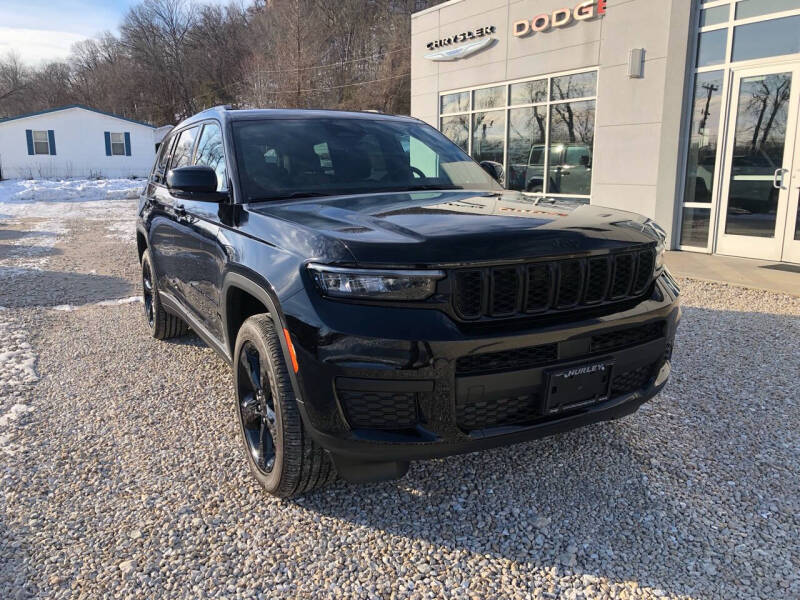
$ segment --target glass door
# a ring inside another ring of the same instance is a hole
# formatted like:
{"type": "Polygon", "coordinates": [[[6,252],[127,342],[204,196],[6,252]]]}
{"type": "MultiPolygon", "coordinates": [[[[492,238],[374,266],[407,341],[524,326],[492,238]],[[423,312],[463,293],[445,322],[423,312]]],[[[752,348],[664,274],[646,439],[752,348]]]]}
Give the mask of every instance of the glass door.
{"type": "Polygon", "coordinates": [[[787,262],[800,263],[800,130],[798,130],[797,140],[794,155],[793,170],[789,187],[788,217],[786,227],[786,233],[784,243],[784,250],[782,260],[787,262]]]}
{"type": "Polygon", "coordinates": [[[782,260],[790,202],[790,191],[800,91],[800,66],[777,66],[743,70],[734,73],[729,129],[730,133],[726,146],[717,248],[718,253],[768,260],[782,260]]]}

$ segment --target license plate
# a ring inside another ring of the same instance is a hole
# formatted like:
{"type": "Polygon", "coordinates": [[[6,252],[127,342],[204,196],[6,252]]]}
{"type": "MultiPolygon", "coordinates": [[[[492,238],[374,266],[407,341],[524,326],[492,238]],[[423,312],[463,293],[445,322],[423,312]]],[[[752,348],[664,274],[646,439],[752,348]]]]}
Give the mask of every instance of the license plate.
{"type": "Polygon", "coordinates": [[[561,368],[550,372],[547,378],[547,392],[545,406],[545,414],[553,414],[598,403],[608,399],[610,392],[611,374],[613,366],[613,361],[601,361],[592,363],[561,368]]]}

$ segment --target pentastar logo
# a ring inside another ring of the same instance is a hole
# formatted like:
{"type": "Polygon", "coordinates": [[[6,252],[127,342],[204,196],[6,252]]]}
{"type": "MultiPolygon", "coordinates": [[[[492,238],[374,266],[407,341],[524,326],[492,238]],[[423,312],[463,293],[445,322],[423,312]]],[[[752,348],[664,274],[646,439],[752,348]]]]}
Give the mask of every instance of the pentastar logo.
{"type": "Polygon", "coordinates": [[[585,0],[577,5],[574,9],[566,8],[557,9],[550,14],[540,14],[529,20],[521,20],[513,23],[513,36],[522,37],[532,34],[545,32],[550,30],[564,27],[575,21],[586,21],[598,16],[606,14],[607,10],[607,0],[585,0]]]}

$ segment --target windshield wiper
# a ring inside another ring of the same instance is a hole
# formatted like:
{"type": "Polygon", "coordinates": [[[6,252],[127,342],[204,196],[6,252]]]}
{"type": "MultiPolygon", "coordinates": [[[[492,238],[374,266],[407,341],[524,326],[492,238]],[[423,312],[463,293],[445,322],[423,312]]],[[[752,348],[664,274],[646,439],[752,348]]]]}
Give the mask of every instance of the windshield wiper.
{"type": "Polygon", "coordinates": [[[283,200],[344,195],[360,195],[364,194],[389,192],[402,193],[414,191],[462,190],[464,187],[451,184],[420,184],[401,187],[379,187],[362,189],[342,190],[337,190],[333,192],[309,191],[299,191],[286,194],[253,198],[248,201],[252,203],[283,200]]]}
{"type": "Polygon", "coordinates": [[[279,200],[321,197],[333,195],[325,192],[315,192],[307,191],[305,192],[293,192],[288,194],[284,194],[272,196],[267,196],[248,199],[252,203],[258,202],[275,201],[279,200]]]}
{"type": "Polygon", "coordinates": [[[460,190],[464,187],[451,184],[419,184],[396,189],[398,192],[409,191],[437,190],[460,190]]]}

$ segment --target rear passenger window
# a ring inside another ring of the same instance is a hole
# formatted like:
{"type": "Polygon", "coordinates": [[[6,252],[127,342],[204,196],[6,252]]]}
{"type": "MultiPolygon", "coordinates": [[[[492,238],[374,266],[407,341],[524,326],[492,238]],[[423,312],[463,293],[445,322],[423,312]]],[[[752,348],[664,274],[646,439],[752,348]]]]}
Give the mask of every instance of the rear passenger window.
{"type": "Polygon", "coordinates": [[[173,169],[191,165],[192,151],[198,128],[196,127],[184,130],[180,134],[174,149],[172,159],[170,163],[170,169],[173,169]]]}
{"type": "Polygon", "coordinates": [[[197,147],[195,154],[195,165],[209,166],[215,170],[217,177],[217,190],[222,191],[227,189],[227,184],[226,167],[222,135],[220,128],[216,123],[208,123],[204,125],[197,147]]]}

